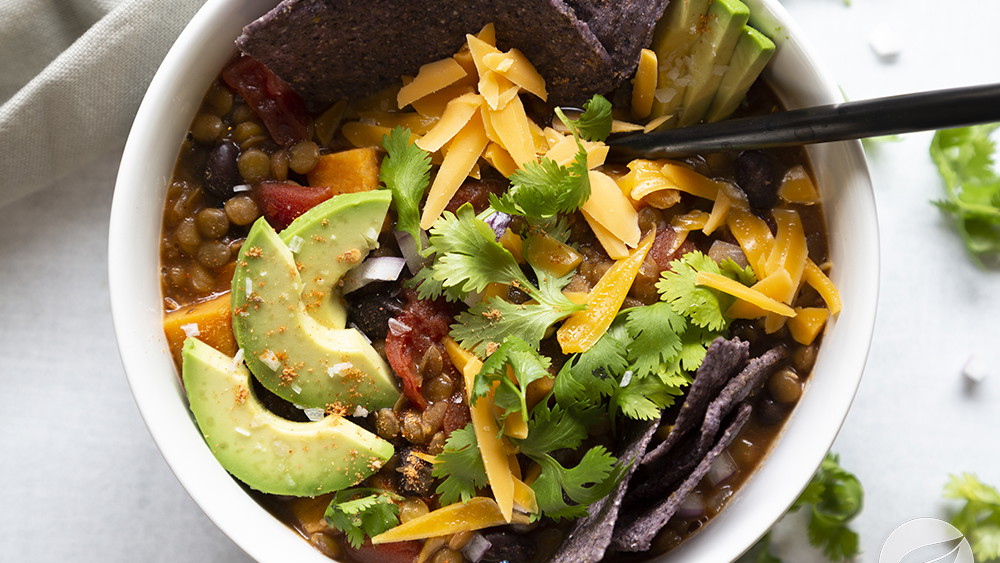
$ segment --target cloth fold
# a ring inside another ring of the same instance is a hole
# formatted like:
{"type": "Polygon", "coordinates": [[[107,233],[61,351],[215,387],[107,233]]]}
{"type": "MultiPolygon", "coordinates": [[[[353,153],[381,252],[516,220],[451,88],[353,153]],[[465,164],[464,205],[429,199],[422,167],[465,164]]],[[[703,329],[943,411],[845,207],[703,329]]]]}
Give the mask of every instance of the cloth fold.
{"type": "Polygon", "coordinates": [[[72,173],[109,148],[123,145],[139,104],[152,77],[173,41],[205,0],[14,0],[0,3],[0,93],[0,207],[61,178],[72,182],[72,173]]]}

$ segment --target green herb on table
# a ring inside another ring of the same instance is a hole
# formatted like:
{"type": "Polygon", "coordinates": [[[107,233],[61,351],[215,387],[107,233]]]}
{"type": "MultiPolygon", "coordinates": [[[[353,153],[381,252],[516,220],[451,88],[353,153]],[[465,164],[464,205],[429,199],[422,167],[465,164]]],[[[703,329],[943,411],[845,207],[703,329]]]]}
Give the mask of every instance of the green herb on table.
{"type": "Polygon", "coordinates": [[[1000,253],[1000,177],[994,168],[995,143],[990,137],[1000,124],[990,124],[939,131],[934,135],[930,148],[931,156],[938,168],[946,188],[946,199],[934,202],[955,219],[957,228],[969,252],[981,263],[984,255],[1000,253]]]}
{"type": "Polygon", "coordinates": [[[970,541],[976,560],[982,562],[1000,559],[1000,492],[995,488],[980,481],[976,475],[967,473],[957,476],[952,475],[944,490],[944,497],[964,501],[965,505],[951,518],[951,523],[970,541]]]}
{"type": "MultiPolygon", "coordinates": [[[[791,508],[790,513],[804,508],[809,512],[807,533],[810,544],[818,548],[832,561],[845,561],[853,558],[860,553],[858,534],[850,528],[850,523],[860,512],[863,506],[863,490],[858,478],[840,466],[838,455],[830,453],[826,456],[817,472],[791,508]]],[[[738,563],[781,563],[781,559],[772,554],[770,533],[768,533],[740,559],[738,563]]]]}
{"type": "Polygon", "coordinates": [[[327,524],[345,533],[345,537],[353,547],[359,548],[365,539],[383,533],[399,524],[399,509],[396,502],[403,500],[403,497],[381,489],[365,488],[361,487],[343,490],[335,494],[325,513],[325,517],[327,524]]]}

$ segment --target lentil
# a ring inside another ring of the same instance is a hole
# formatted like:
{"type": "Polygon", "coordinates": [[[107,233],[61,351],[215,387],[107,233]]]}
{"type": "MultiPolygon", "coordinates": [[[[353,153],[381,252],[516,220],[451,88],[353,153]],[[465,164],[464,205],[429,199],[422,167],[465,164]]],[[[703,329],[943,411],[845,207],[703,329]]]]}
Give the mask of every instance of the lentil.
{"type": "Polygon", "coordinates": [[[770,376],[768,383],[768,389],[772,397],[780,403],[788,404],[797,402],[801,396],[802,390],[801,382],[797,373],[791,368],[787,367],[777,371],[770,376]]]}
{"type": "Polygon", "coordinates": [[[214,270],[224,265],[229,261],[230,255],[230,249],[225,243],[217,241],[208,241],[201,244],[198,249],[196,256],[197,261],[207,268],[214,270]]]}
{"type": "Polygon", "coordinates": [[[249,225],[255,221],[260,215],[260,210],[253,198],[247,195],[238,195],[226,201],[224,208],[225,213],[227,217],[234,225],[243,226],[249,225]]]}
{"type": "Polygon", "coordinates": [[[197,141],[203,143],[211,143],[218,139],[223,131],[224,127],[223,123],[219,116],[208,113],[201,113],[196,116],[191,126],[191,135],[197,141]]]}
{"type": "Polygon", "coordinates": [[[461,563],[465,560],[460,552],[445,546],[435,554],[431,561],[434,563],[461,563]]]}
{"type": "Polygon", "coordinates": [[[400,522],[403,523],[426,514],[429,512],[429,508],[420,498],[410,497],[402,502],[399,509],[399,514],[400,522]]]}
{"type": "Polygon", "coordinates": [[[195,254],[202,240],[202,238],[199,232],[194,218],[190,217],[185,217],[176,228],[174,232],[174,238],[178,245],[186,252],[191,255],[195,254]]]}
{"type": "Polygon", "coordinates": [[[239,173],[244,180],[249,183],[258,183],[268,178],[270,174],[270,159],[266,153],[259,149],[253,148],[243,152],[240,156],[237,162],[239,173]]]}
{"type": "Polygon", "coordinates": [[[320,151],[315,142],[309,141],[302,141],[292,146],[288,151],[288,166],[295,172],[301,174],[305,174],[311,171],[318,163],[320,156],[320,151]]]}
{"type": "Polygon", "coordinates": [[[196,217],[196,221],[199,233],[206,238],[217,239],[221,237],[227,233],[229,228],[229,221],[224,210],[217,208],[204,208],[197,213],[196,217]]]}
{"type": "Polygon", "coordinates": [[[388,440],[394,439],[400,433],[400,426],[398,418],[391,408],[382,408],[377,412],[376,419],[376,431],[379,436],[388,440]]]}

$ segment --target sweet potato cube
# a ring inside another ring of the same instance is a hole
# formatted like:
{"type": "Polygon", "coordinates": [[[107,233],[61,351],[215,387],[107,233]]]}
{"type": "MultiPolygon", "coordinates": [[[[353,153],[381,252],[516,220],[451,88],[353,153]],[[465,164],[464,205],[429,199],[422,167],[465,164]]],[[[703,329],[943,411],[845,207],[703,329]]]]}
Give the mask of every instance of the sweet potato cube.
{"type": "Polygon", "coordinates": [[[164,331],[172,355],[177,365],[181,365],[181,351],[185,340],[190,334],[216,349],[232,357],[236,352],[237,348],[232,329],[230,303],[230,294],[226,292],[212,299],[166,313],[163,320],[164,331]]]}
{"type": "Polygon", "coordinates": [[[317,165],[308,175],[309,186],[328,186],[332,188],[334,195],[374,190],[378,188],[379,180],[379,168],[380,162],[377,148],[372,147],[363,147],[322,155],[317,165]]]}

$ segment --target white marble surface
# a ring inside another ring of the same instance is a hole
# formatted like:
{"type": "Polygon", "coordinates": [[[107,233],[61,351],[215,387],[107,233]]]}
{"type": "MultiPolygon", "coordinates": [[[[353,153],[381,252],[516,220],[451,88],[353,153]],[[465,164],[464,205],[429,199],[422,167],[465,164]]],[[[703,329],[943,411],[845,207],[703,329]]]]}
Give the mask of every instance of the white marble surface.
{"type": "MultiPolygon", "coordinates": [[[[114,179],[121,146],[40,192],[0,210],[0,483],[0,561],[22,562],[77,561],[246,561],[247,557],[212,526],[178,485],[152,443],[132,401],[117,355],[108,307],[106,232],[114,179]]],[[[996,429],[1000,427],[1000,360],[996,319],[1000,317],[1000,269],[984,270],[970,261],[948,221],[929,203],[943,192],[927,153],[930,134],[911,134],[896,142],[880,144],[869,153],[880,216],[883,255],[881,297],[871,357],[858,396],[835,447],[845,466],[858,474],[867,491],[867,505],[856,523],[864,550],[862,561],[876,561],[881,542],[898,525],[912,518],[947,514],[940,493],[949,473],[969,471],[1000,485],[1000,454],[996,429]],[[978,349],[994,373],[978,386],[967,385],[960,372],[965,362],[978,349]]],[[[988,82],[1000,82],[1000,41],[994,27],[1000,19],[1000,3],[995,0],[856,0],[849,7],[840,0],[783,0],[831,75],[853,99],[988,82]],[[893,59],[879,58],[868,41],[877,25],[886,28],[897,39],[901,52],[893,59]]],[[[784,547],[787,561],[822,561],[817,555],[794,545],[784,547]]]]}

